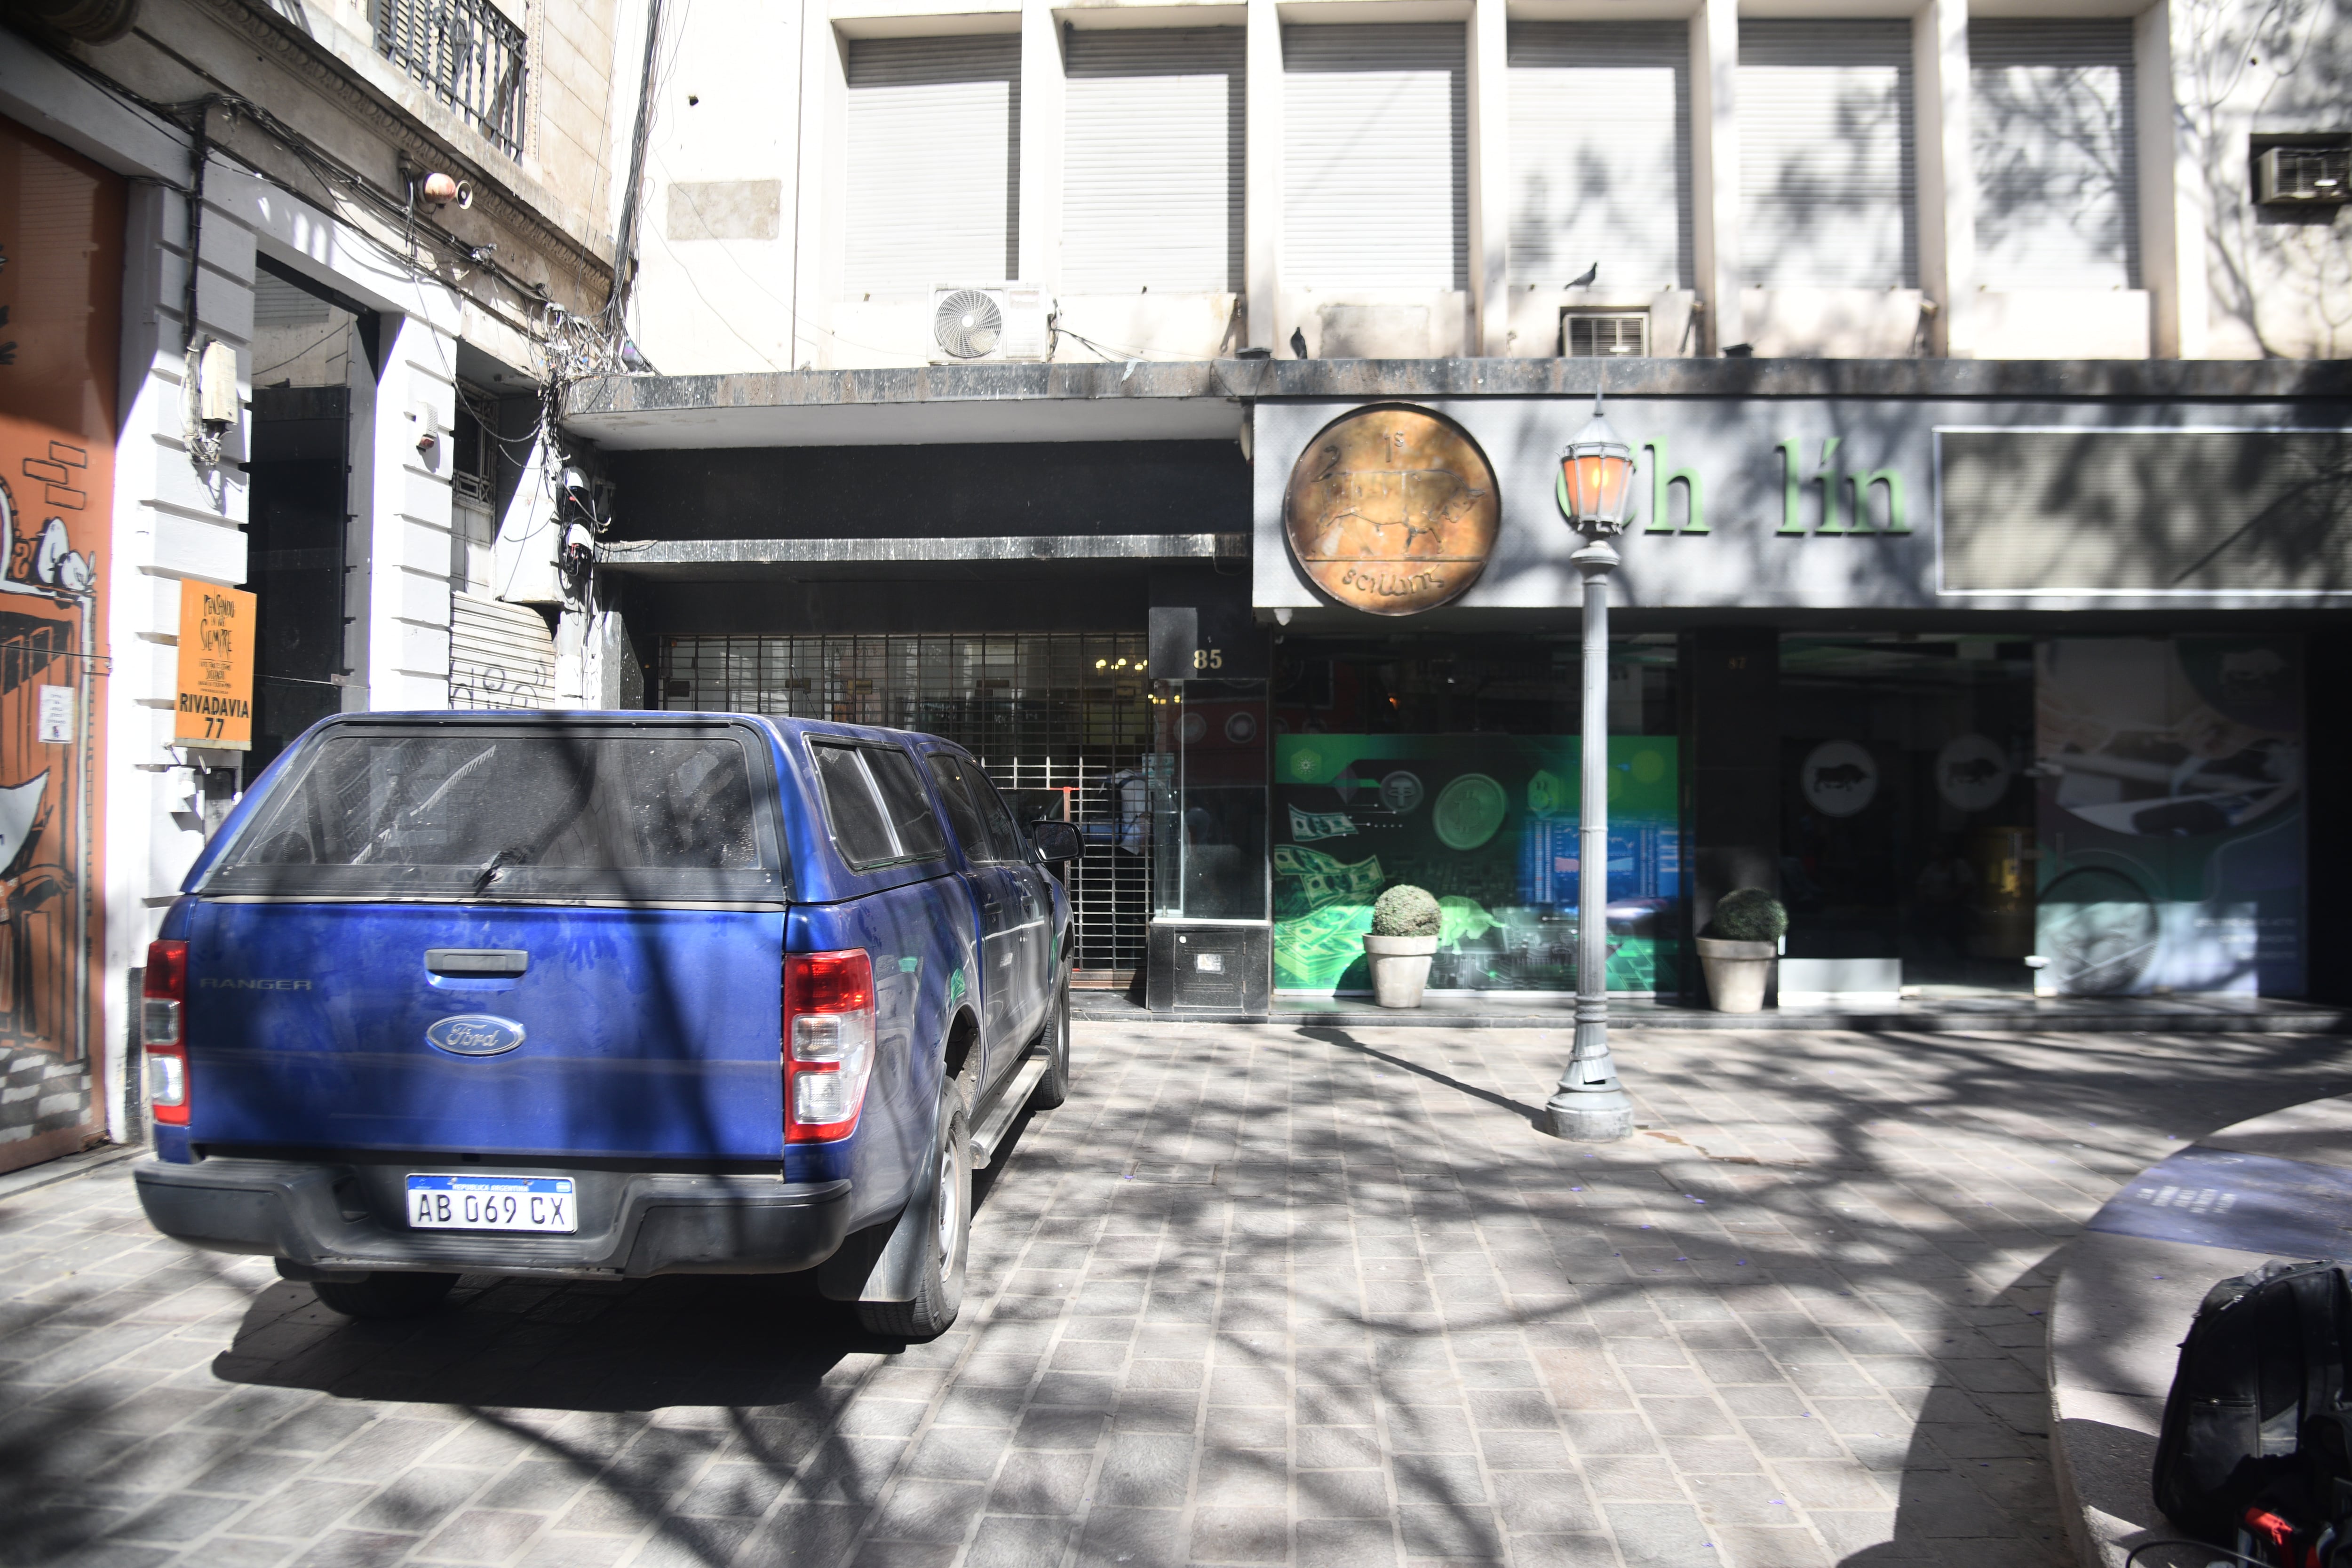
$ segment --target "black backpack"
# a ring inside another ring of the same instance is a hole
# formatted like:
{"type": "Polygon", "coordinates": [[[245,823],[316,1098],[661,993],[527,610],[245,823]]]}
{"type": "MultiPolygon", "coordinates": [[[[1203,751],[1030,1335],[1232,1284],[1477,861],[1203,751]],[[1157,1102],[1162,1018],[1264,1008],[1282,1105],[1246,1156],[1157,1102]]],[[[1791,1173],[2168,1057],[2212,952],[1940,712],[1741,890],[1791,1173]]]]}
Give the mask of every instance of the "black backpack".
{"type": "Polygon", "coordinates": [[[2309,1496],[2309,1460],[2297,1461],[2305,1424],[2337,1411],[2345,1395],[2345,1352],[2352,1320],[2352,1292],[2344,1266],[2327,1262],[2279,1262],[2216,1284],[2200,1302],[2181,1349],[2164,1411],[2152,1480],[2155,1501],[2178,1526],[2211,1542],[2234,1540],[2256,1500],[2290,1510],[2299,1526],[2334,1500],[2309,1496]]]}

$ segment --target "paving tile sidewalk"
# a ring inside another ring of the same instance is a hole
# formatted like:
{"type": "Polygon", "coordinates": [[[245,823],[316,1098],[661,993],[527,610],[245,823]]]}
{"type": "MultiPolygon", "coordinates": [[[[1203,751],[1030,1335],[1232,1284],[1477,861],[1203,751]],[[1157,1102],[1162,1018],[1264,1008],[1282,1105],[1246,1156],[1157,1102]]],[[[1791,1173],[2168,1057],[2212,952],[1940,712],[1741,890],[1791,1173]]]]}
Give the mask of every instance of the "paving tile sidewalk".
{"type": "Polygon", "coordinates": [[[0,1200],[0,1563],[246,1564],[2047,1564],[2063,1560],[2047,1450],[2042,1330],[2051,1255],[2128,1175],[2212,1127],[2352,1086],[2347,1042],[2318,1037],[1626,1035],[1619,1052],[1646,1127],[1631,1143],[1596,1151],[1557,1143],[1529,1124],[1567,1048],[1565,1032],[1094,1026],[1080,1032],[1077,1092],[1028,1127],[984,1194],[963,1322],[929,1346],[876,1342],[781,1280],[463,1287],[451,1310],[413,1324],[352,1325],[257,1261],[190,1253],[146,1230],[123,1165],[0,1200]]]}

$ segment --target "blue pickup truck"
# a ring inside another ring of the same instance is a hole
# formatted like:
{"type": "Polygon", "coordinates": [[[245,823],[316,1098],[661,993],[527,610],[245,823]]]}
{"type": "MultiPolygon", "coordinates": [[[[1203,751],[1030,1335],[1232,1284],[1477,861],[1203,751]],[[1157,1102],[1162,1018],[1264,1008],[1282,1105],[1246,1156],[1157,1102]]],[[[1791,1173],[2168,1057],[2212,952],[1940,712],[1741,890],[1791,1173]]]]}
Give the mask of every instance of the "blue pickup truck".
{"type": "Polygon", "coordinates": [[[1023,1107],[1058,1105],[1068,1090],[1071,905],[1052,867],[1079,850],[1066,824],[1021,826],[971,755],[935,736],[840,724],[725,714],[351,714],[317,725],[263,775],[190,873],[147,956],[142,1027],[158,1155],[135,1173],[146,1215],[163,1232],[211,1249],[268,1256],[340,1313],[383,1318],[432,1310],[462,1274],[583,1278],[804,1271],[877,1332],[925,1338],[947,1328],[961,1302],[973,1171],[989,1162],[1023,1107]]]}

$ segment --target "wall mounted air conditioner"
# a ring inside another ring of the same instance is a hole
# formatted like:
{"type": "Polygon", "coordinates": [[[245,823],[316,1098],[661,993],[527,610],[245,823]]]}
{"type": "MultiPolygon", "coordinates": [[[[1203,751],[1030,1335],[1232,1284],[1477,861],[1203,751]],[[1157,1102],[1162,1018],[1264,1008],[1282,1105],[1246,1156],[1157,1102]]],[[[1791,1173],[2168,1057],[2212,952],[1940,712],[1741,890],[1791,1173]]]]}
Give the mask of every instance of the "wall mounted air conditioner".
{"type": "Polygon", "coordinates": [[[1560,357],[1648,356],[1650,316],[1647,310],[1613,310],[1570,307],[1560,310],[1560,357]]]}
{"type": "Polygon", "coordinates": [[[2352,138],[2331,144],[2273,144],[2257,154],[2258,205],[2318,205],[2352,204],[2352,138]]]}
{"type": "Polygon", "coordinates": [[[1015,282],[935,286],[931,300],[932,363],[1044,360],[1049,349],[1048,303],[1041,287],[1015,282]]]}

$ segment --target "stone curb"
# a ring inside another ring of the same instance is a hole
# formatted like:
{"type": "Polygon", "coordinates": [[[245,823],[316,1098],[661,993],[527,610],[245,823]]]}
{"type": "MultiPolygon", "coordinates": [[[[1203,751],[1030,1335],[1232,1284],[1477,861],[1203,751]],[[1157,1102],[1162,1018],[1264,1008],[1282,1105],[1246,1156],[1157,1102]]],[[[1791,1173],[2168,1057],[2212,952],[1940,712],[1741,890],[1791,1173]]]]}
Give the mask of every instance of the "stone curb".
{"type": "Polygon", "coordinates": [[[151,1152],[145,1144],[107,1144],[0,1175],[0,1200],[69,1180],[151,1152]]]}
{"type": "MultiPolygon", "coordinates": [[[[2066,1533],[2078,1568],[2122,1568],[2126,1553],[2143,1543],[2185,1536],[2158,1509],[2151,1494],[2151,1474],[2163,1406],[2175,1370],[2178,1348],[2200,1301],[2213,1283],[2266,1262],[2273,1252],[2161,1240],[2087,1228],[2066,1247],[2050,1308],[2048,1353],[2053,1468],[2066,1533]]],[[[2310,1101],[2237,1123],[2193,1142],[2200,1147],[2352,1168],[2352,1095],[2310,1101]]],[[[2160,1568],[2166,1558],[2153,1553],[2142,1568],[2160,1568]]],[[[2123,1202],[2134,1184],[2128,1183],[2107,1207],[2123,1202]]],[[[2184,1551],[2179,1563],[2203,1562],[2184,1551]]]]}

